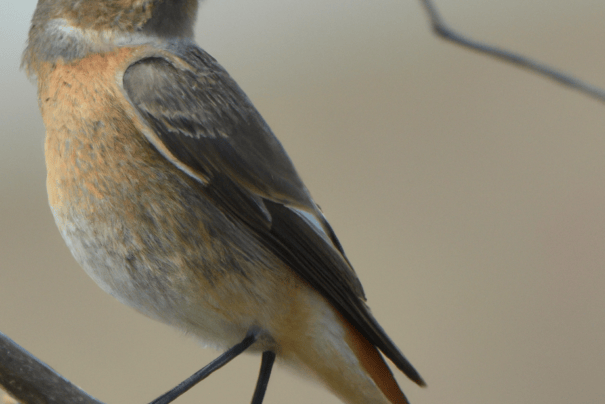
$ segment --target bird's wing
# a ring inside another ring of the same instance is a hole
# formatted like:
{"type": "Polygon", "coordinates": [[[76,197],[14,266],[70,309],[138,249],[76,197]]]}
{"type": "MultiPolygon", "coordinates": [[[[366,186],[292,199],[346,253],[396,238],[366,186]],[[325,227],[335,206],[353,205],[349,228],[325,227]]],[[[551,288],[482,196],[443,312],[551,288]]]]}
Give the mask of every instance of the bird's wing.
{"type": "Polygon", "coordinates": [[[311,198],[285,151],[247,97],[225,70],[209,55],[196,46],[190,45],[173,55],[163,53],[141,59],[129,66],[123,75],[123,86],[127,96],[151,130],[147,136],[154,145],[177,166],[202,181],[205,191],[219,209],[228,216],[247,225],[260,243],[273,252],[326,298],[359,332],[386,355],[411,379],[422,385],[422,379],[389,338],[370,313],[365,303],[364,292],[333,231],[311,198]]]}

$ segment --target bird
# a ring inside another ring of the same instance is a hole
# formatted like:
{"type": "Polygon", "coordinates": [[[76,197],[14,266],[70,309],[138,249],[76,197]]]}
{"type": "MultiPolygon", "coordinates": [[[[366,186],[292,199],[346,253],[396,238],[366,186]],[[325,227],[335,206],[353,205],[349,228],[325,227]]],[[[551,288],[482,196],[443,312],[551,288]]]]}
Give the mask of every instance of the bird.
{"type": "Polygon", "coordinates": [[[252,403],[261,404],[275,360],[315,380],[347,404],[408,403],[384,357],[415,383],[424,387],[425,382],[371,314],[361,283],[328,221],[309,193],[280,142],[244,92],[219,63],[194,42],[193,30],[199,4],[197,0],[38,0],[22,59],[23,70],[37,83],[39,108],[45,125],[45,152],[48,200],[56,225],[76,261],[103,290],[145,315],[182,330],[224,353],[198,373],[197,379],[176,387],[153,402],[166,404],[242,352],[262,354],[261,369],[252,403]]]}

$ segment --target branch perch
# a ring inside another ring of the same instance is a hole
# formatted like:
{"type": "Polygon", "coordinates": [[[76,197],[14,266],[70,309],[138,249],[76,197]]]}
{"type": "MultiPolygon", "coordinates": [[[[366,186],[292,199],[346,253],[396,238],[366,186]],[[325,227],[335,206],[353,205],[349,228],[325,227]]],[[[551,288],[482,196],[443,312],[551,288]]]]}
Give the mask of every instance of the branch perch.
{"type": "Polygon", "coordinates": [[[64,404],[68,403],[87,404],[103,404],[64,378],[51,368],[36,358],[5,335],[0,332],[0,387],[21,403],[26,404],[64,404]]]}

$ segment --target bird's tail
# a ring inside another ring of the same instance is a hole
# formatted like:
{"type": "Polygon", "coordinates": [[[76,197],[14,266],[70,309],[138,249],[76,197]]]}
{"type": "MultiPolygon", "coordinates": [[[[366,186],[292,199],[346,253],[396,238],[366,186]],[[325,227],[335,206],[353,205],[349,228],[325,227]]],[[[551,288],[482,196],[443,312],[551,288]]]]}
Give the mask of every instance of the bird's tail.
{"type": "Polygon", "coordinates": [[[345,341],[359,361],[361,366],[388,400],[393,404],[408,404],[406,397],[398,385],[391,371],[385,362],[378,350],[353,327],[346,320],[342,319],[343,324],[346,330],[345,341]]]}
{"type": "Polygon", "coordinates": [[[347,404],[408,404],[406,397],[399,387],[392,373],[377,348],[364,337],[322,298],[316,300],[308,323],[300,330],[289,330],[297,337],[282,339],[282,351],[280,355],[284,361],[325,386],[347,404]]]}

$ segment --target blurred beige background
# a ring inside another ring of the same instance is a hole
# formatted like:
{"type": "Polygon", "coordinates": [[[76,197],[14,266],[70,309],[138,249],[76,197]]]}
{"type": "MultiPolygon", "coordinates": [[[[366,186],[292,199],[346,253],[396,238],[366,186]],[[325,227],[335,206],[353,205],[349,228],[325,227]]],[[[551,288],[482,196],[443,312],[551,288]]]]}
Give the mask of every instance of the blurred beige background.
{"type": "MultiPolygon", "coordinates": [[[[376,317],[426,379],[429,389],[420,389],[398,374],[398,380],[413,404],[596,403],[605,400],[605,105],[518,69],[442,42],[432,35],[419,3],[413,0],[347,1],[209,0],[200,8],[197,41],[223,64],[247,92],[285,146],[306,183],[330,219],[362,281],[376,317]]],[[[218,353],[200,348],[195,341],[132,311],[103,293],[74,262],[55,228],[46,200],[42,123],[37,109],[35,89],[17,68],[35,1],[3,1],[0,17],[0,141],[0,330],[90,393],[109,404],[146,403],[210,361],[218,353]]],[[[469,35],[522,52],[605,88],[605,6],[601,1],[443,0],[437,2],[446,21],[469,35]]],[[[177,401],[182,404],[250,402],[260,358],[248,356],[239,358],[177,401]]],[[[270,383],[265,403],[338,403],[328,392],[277,367],[270,383]]]]}

